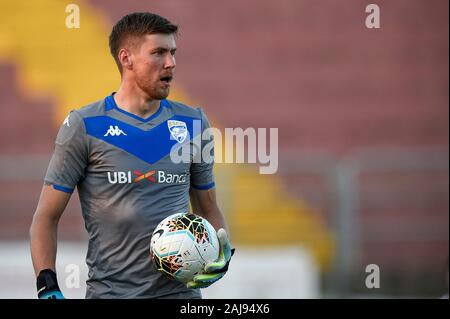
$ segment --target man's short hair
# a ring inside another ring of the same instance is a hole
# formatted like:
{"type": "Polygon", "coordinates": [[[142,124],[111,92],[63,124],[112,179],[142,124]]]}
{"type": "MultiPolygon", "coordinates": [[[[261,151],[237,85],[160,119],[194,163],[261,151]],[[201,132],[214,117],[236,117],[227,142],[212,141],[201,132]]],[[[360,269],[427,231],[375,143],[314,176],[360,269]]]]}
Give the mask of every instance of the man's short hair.
{"type": "Polygon", "coordinates": [[[109,43],[110,51],[117,64],[120,71],[122,74],[122,67],[119,59],[118,54],[124,43],[132,38],[140,37],[149,34],[177,34],[178,30],[178,26],[174,24],[165,18],[153,13],[147,12],[135,12],[127,15],[121,18],[114,26],[109,37],[109,43]]]}

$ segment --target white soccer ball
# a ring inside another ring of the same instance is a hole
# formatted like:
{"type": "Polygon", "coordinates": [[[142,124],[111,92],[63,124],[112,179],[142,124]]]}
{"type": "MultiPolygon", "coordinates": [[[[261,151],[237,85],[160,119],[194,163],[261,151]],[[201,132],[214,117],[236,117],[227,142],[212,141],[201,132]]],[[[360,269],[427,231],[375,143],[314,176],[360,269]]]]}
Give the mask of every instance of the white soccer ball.
{"type": "Polygon", "coordinates": [[[193,279],[196,274],[202,273],[206,264],[217,260],[219,253],[219,243],[215,229],[212,226],[206,219],[192,213],[176,213],[165,218],[155,229],[152,235],[150,249],[157,269],[169,278],[177,280],[185,284],[193,279]]]}

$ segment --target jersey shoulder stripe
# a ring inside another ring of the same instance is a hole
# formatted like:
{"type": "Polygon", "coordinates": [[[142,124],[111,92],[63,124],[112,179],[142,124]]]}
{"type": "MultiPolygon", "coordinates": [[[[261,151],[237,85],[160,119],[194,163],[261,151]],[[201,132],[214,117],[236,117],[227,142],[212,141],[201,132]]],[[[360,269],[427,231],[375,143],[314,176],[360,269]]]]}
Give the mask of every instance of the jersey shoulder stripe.
{"type": "Polygon", "coordinates": [[[95,102],[89,104],[73,111],[77,112],[82,118],[83,118],[102,115],[105,115],[106,111],[105,110],[105,101],[106,100],[102,99],[95,102]]]}

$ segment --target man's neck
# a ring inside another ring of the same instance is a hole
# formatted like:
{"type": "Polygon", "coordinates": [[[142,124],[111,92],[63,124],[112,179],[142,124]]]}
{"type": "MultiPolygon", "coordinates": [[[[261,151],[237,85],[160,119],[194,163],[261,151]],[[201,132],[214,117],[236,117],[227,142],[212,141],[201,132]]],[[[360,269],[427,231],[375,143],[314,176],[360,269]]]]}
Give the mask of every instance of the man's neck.
{"type": "Polygon", "coordinates": [[[160,100],[153,99],[149,98],[147,94],[141,90],[136,88],[128,88],[122,84],[118,91],[113,97],[118,107],[128,112],[138,116],[142,118],[146,118],[157,112],[160,104],[160,100]]]}

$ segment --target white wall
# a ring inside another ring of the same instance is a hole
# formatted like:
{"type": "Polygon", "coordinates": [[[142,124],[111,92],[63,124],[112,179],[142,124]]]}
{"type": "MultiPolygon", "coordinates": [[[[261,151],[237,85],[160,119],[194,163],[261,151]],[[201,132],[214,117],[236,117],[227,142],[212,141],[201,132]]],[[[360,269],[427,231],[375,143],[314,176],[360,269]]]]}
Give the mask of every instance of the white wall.
{"type": "Polygon", "coordinates": [[[204,298],[284,298],[288,299],[295,298],[319,298],[320,281],[318,269],[314,262],[310,253],[306,250],[296,245],[296,247],[272,248],[252,248],[237,247],[236,252],[231,262],[230,269],[223,279],[206,289],[202,290],[204,298]]]}
{"type": "MultiPolygon", "coordinates": [[[[319,272],[308,251],[299,247],[269,248],[259,249],[247,247],[238,247],[232,261],[229,271],[223,279],[210,287],[202,290],[204,298],[309,298],[320,298],[319,285],[319,272]]],[[[0,249],[0,298],[36,298],[35,276],[32,267],[28,242],[0,242],[0,249]]],[[[59,284],[66,298],[84,298],[85,292],[85,281],[87,277],[87,268],[84,261],[87,247],[85,243],[75,243],[63,242],[58,244],[57,270],[59,284]],[[69,268],[71,264],[77,265],[80,271],[79,275],[80,279],[78,287],[67,287],[74,284],[74,271],[69,268]]]]}

